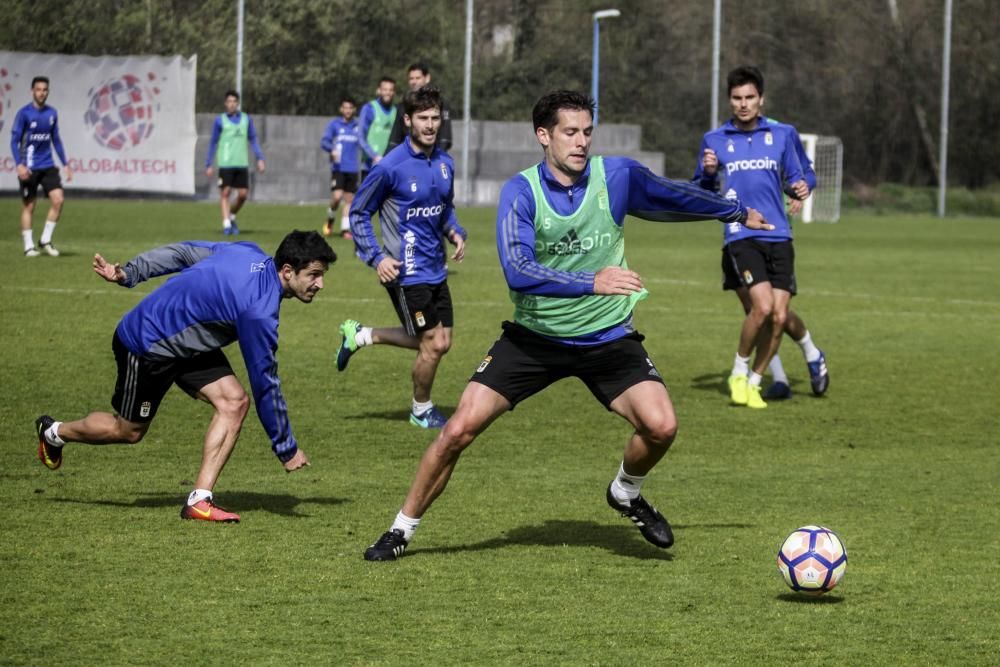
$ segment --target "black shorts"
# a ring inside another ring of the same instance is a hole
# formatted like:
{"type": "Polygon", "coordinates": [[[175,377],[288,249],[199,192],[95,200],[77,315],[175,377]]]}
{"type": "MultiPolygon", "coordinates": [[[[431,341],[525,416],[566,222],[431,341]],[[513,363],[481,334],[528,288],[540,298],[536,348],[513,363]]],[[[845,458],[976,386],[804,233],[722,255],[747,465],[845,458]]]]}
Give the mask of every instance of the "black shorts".
{"type": "Polygon", "coordinates": [[[146,423],[152,421],[162,400],[170,386],[174,383],[194,398],[203,387],[223,377],[234,374],[225,354],[219,349],[186,359],[164,360],[152,360],[134,355],[124,345],[115,332],[112,345],[117,365],[118,372],[112,406],[122,418],[135,423],[146,423]]]}
{"type": "Polygon", "coordinates": [[[341,190],[352,193],[356,193],[360,182],[359,174],[355,172],[348,172],[334,171],[331,176],[331,190],[341,190]]]}
{"type": "Polygon", "coordinates": [[[568,377],[579,377],[601,404],[610,411],[610,404],[627,389],[643,381],[664,382],[642,345],[645,336],[635,332],[612,342],[591,346],[568,346],[547,339],[516,323],[504,321],[502,335],[494,344],[469,381],[485,385],[503,396],[514,406],[558,380],[568,377]]]}
{"type": "Polygon", "coordinates": [[[794,249],[792,241],[764,242],[753,239],[741,239],[724,246],[722,252],[723,290],[734,290],[740,287],[748,287],[761,282],[770,282],[773,288],[785,290],[793,295],[797,293],[797,288],[794,270],[794,249]]]}
{"type": "Polygon", "coordinates": [[[59,169],[53,166],[42,170],[33,170],[27,180],[19,180],[20,189],[22,200],[25,203],[36,200],[38,187],[41,186],[47,197],[54,190],[62,189],[61,177],[59,169]]]}
{"type": "Polygon", "coordinates": [[[218,169],[218,188],[228,187],[240,189],[245,189],[249,187],[249,168],[245,167],[223,167],[218,169]]]}
{"type": "Polygon", "coordinates": [[[453,327],[454,322],[451,295],[446,281],[438,284],[419,284],[403,286],[394,281],[385,285],[401,323],[408,334],[412,336],[435,327],[439,323],[448,328],[453,327]]]}

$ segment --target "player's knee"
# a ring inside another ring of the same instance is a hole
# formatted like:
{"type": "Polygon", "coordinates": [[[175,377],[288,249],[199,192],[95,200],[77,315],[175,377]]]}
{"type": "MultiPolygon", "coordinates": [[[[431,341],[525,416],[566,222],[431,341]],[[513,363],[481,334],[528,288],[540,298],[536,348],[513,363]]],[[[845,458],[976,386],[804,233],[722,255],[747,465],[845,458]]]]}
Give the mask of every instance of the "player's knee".
{"type": "Polygon", "coordinates": [[[646,425],[644,436],[652,445],[665,449],[669,448],[675,439],[677,434],[678,426],[676,417],[669,415],[664,415],[652,423],[646,425]]]}
{"type": "Polygon", "coordinates": [[[249,396],[245,393],[237,395],[227,396],[215,402],[215,406],[220,415],[228,419],[242,422],[248,413],[250,404],[249,396]]]}
{"type": "Polygon", "coordinates": [[[459,413],[455,413],[448,421],[442,429],[441,436],[437,442],[441,449],[450,452],[456,456],[474,441],[478,432],[478,428],[459,413]]]}
{"type": "Polygon", "coordinates": [[[132,445],[137,444],[142,440],[147,430],[146,426],[122,422],[119,422],[119,440],[124,443],[132,445]]]}

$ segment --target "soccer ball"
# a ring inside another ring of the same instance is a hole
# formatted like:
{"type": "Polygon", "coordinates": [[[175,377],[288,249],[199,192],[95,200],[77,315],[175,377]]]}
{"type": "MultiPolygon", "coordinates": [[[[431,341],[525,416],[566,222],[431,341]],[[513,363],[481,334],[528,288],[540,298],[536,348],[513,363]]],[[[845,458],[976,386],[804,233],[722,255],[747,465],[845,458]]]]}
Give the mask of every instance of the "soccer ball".
{"type": "Polygon", "coordinates": [[[842,541],[831,529],[810,525],[794,530],[782,543],[777,556],[777,566],[785,581],[792,590],[812,595],[819,595],[833,589],[843,577],[847,564],[847,553],[842,541]]]}

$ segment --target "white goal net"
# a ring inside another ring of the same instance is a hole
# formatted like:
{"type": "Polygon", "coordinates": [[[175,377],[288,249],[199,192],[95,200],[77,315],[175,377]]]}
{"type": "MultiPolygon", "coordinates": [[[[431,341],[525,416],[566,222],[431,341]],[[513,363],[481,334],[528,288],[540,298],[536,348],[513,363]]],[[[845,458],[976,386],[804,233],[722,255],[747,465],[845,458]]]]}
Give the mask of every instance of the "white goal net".
{"type": "Polygon", "coordinates": [[[811,134],[801,134],[800,138],[817,175],[817,188],[804,202],[802,212],[802,221],[807,223],[812,222],[837,222],[840,217],[842,178],[843,148],[841,140],[836,137],[811,134]]]}

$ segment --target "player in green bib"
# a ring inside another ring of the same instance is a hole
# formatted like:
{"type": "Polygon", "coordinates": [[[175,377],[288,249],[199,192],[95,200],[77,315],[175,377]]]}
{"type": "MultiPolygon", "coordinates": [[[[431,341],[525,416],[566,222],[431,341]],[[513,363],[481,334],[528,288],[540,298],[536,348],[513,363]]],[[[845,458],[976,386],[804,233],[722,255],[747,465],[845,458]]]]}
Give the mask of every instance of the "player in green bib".
{"type": "Polygon", "coordinates": [[[390,136],[397,114],[397,108],[394,103],[396,85],[395,80],[384,75],[379,82],[376,94],[376,98],[368,102],[362,109],[359,116],[360,132],[376,155],[370,159],[366,159],[365,167],[362,172],[361,182],[374,164],[378,163],[387,151],[390,136]]]}
{"type": "Polygon", "coordinates": [[[644,479],[673,443],[678,423],[663,379],[642,345],[644,337],[634,328],[632,310],[646,295],[642,277],[626,265],[623,225],[627,215],[666,222],[714,219],[762,230],[774,229],[755,211],[688,182],[661,178],[630,157],[589,157],[593,124],[593,100],[574,91],[554,91],[540,99],[532,112],[536,136],[544,151],[544,161],[512,178],[503,188],[498,206],[496,239],[500,261],[514,304],[514,321],[502,323],[503,332],[472,375],[455,412],[423,456],[404,503],[389,530],[364,552],[367,560],[395,560],[404,552],[423,515],[446,486],[462,451],[499,416],[559,379],[578,376],[605,408],[622,416],[632,427],[620,466],[605,495],[609,505],[635,524],[647,541],[663,549],[674,544],[669,522],[639,494],[644,479]]]}
{"type": "Polygon", "coordinates": [[[250,116],[239,109],[240,96],[236,90],[226,91],[224,104],[225,112],[217,117],[214,123],[206,159],[206,175],[210,180],[213,176],[213,158],[218,167],[218,183],[224,235],[240,234],[236,221],[236,215],[248,198],[249,186],[249,166],[248,143],[255,155],[257,171],[263,173],[266,167],[264,157],[257,139],[256,129],[250,116]],[[235,201],[229,201],[233,188],[238,192],[235,201]]]}

